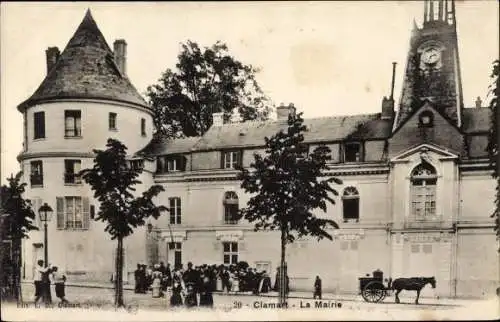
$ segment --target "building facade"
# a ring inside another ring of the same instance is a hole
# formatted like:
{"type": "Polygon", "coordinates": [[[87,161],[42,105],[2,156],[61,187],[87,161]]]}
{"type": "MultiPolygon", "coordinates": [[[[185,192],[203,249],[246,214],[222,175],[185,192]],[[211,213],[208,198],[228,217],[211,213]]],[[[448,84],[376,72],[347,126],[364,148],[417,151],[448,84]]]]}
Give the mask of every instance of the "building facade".
{"type": "MultiPolygon", "coordinates": [[[[287,263],[292,289],[311,290],[316,274],[322,277],[324,290],[342,293],[357,293],[358,278],[380,268],[386,277],[436,276],[437,290],[424,289],[423,296],[482,296],[492,294],[498,285],[499,260],[491,215],[493,210],[495,185],[486,150],[491,113],[479,101],[476,107],[464,107],[463,101],[454,2],[448,0],[424,1],[425,9],[423,25],[412,30],[400,101],[396,112],[393,96],[383,99],[379,113],[306,119],[308,130],[304,138],[311,150],[320,145],[329,146],[332,156],[327,174],[342,179],[343,183],[334,187],[339,193],[335,205],[317,214],[336,221],[341,229],[331,231],[334,241],[303,238],[288,246],[287,263]]],[[[152,113],[125,75],[126,46],[123,40],[115,42],[114,52],[109,48],[91,16],[88,12],[82,23],[61,55],[55,48],[47,51],[48,75],[34,95],[18,107],[25,119],[24,149],[19,158],[29,186],[27,197],[38,202],[49,202],[57,212],[49,227],[49,258],[68,272],[71,279],[107,280],[113,270],[114,244],[103,231],[103,225],[91,219],[96,204],[89,188],[73,175],[78,169],[92,166],[92,148],[102,148],[108,137],[118,138],[127,145],[132,156],[143,166],[142,185],[161,184],[166,188],[156,202],[169,207],[169,213],[151,222],[153,230],[139,229],[125,243],[126,275],[130,276],[137,262],[168,262],[172,265],[194,264],[229,264],[243,261],[274,276],[279,260],[279,232],[254,232],[252,224],[235,218],[235,214],[251,198],[240,189],[235,165],[249,166],[255,153],[264,153],[264,139],[285,127],[288,115],[295,112],[293,105],[277,107],[277,120],[224,123],[221,113],[214,113],[212,127],[201,137],[171,140],[152,140],[152,113]]],[[[42,233],[36,232],[24,245],[25,272],[28,279],[34,263],[43,253],[42,233]]]]}

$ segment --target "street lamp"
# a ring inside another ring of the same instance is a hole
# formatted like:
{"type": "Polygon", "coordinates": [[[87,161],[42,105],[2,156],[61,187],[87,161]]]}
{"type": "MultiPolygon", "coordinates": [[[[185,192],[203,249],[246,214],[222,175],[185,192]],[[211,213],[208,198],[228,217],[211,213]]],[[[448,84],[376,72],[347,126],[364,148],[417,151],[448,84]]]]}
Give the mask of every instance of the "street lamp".
{"type": "Polygon", "coordinates": [[[53,209],[46,203],[44,203],[39,209],[38,211],[40,219],[40,221],[44,223],[44,261],[45,267],[48,267],[48,240],[47,227],[47,223],[51,220],[52,212],[53,214],[53,209]]]}

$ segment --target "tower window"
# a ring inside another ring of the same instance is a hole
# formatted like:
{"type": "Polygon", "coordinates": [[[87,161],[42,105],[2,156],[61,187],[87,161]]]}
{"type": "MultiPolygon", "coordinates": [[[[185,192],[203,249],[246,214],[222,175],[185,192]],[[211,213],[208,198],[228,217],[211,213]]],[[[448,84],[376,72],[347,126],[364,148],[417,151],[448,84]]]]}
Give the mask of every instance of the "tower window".
{"type": "Polygon", "coordinates": [[[65,137],[81,137],[81,111],[79,110],[66,110],[65,113],[65,137]]]}
{"type": "Polygon", "coordinates": [[[141,118],[141,134],[142,136],[146,136],[146,120],[143,118],[141,118]]]}
{"type": "Polygon", "coordinates": [[[432,127],[433,125],[433,113],[429,111],[423,111],[419,116],[419,127],[432,127]]]}
{"type": "Polygon", "coordinates": [[[67,184],[79,184],[81,183],[81,179],[78,175],[81,169],[81,161],[79,160],[65,160],[65,164],[64,181],[67,184]]]}
{"type": "Polygon", "coordinates": [[[117,130],[117,123],[116,125],[117,119],[117,114],[115,113],[109,113],[109,121],[108,119],[109,125],[109,130],[117,130]]]}
{"type": "Polygon", "coordinates": [[[35,112],[34,115],[34,139],[46,138],[45,137],[45,123],[44,112],[35,112]]]}
{"type": "Polygon", "coordinates": [[[32,187],[35,186],[43,186],[43,166],[42,161],[32,161],[30,164],[31,169],[30,178],[30,182],[32,187]]]}
{"type": "Polygon", "coordinates": [[[57,229],[88,229],[90,220],[90,210],[89,199],[88,197],[68,196],[62,197],[56,197],[57,213],[57,229]]]}
{"type": "Polygon", "coordinates": [[[362,145],[358,142],[353,142],[349,143],[345,143],[344,146],[344,162],[358,162],[362,161],[361,146],[362,145]]]}

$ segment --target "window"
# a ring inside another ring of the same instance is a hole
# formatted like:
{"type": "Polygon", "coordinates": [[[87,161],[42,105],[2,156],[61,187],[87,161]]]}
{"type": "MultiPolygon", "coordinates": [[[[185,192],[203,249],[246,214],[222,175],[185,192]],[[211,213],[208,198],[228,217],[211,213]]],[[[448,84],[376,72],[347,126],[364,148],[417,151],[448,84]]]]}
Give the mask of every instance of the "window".
{"type": "Polygon", "coordinates": [[[143,118],[141,118],[141,134],[142,136],[146,136],[146,120],[143,118]]]}
{"type": "Polygon", "coordinates": [[[433,113],[429,111],[423,111],[419,116],[419,127],[432,127],[433,125],[433,113]]]}
{"type": "Polygon", "coordinates": [[[175,155],[173,156],[168,156],[158,157],[157,162],[157,172],[159,173],[172,172],[185,171],[186,165],[186,158],[182,155],[175,155]]]}
{"type": "Polygon", "coordinates": [[[358,162],[362,161],[361,150],[361,144],[359,143],[345,143],[344,148],[344,162],[358,162]]]}
{"type": "Polygon", "coordinates": [[[359,193],[355,187],[345,187],[342,198],[343,204],[343,217],[345,223],[349,220],[354,220],[359,223],[359,193]]]}
{"type": "Polygon", "coordinates": [[[144,167],[144,161],[141,159],[136,159],[134,160],[129,160],[129,165],[131,169],[138,170],[142,170],[144,167]]]}
{"type": "Polygon", "coordinates": [[[89,199],[86,197],[66,196],[64,197],[56,197],[57,211],[57,229],[89,229],[89,207],[89,199]]]}
{"type": "Polygon", "coordinates": [[[174,267],[175,269],[180,268],[182,268],[182,244],[179,242],[169,242],[168,245],[168,261],[169,263],[174,262],[174,267]]]}
{"type": "Polygon", "coordinates": [[[239,202],[237,194],[233,191],[229,191],[224,194],[223,207],[224,205],[224,223],[227,224],[237,224],[238,220],[239,206],[239,202]]]}
{"type": "Polygon", "coordinates": [[[34,139],[46,138],[45,137],[45,121],[44,112],[35,112],[34,115],[34,139]]]}
{"type": "Polygon", "coordinates": [[[237,264],[238,262],[238,243],[236,242],[223,242],[223,260],[224,264],[237,264]]]}
{"type": "Polygon", "coordinates": [[[227,169],[235,169],[236,167],[237,166],[241,165],[241,160],[242,152],[240,151],[224,151],[222,154],[222,168],[227,169]]]}
{"type": "Polygon", "coordinates": [[[30,169],[31,167],[30,174],[30,182],[32,187],[35,186],[43,186],[43,166],[42,161],[31,161],[30,164],[30,169]]]}
{"type": "Polygon", "coordinates": [[[412,199],[411,201],[412,205],[411,209],[414,220],[422,220],[433,219],[436,214],[436,189],[437,177],[436,172],[433,166],[426,162],[423,162],[412,171],[411,178],[411,194],[412,199]]]}
{"type": "Polygon", "coordinates": [[[81,111],[77,110],[66,110],[65,113],[65,136],[68,137],[81,137],[81,111]]]}
{"type": "Polygon", "coordinates": [[[169,198],[169,208],[170,220],[170,224],[181,224],[181,199],[177,197],[172,197],[174,198],[169,198]]]}
{"type": "Polygon", "coordinates": [[[428,254],[432,253],[432,244],[411,244],[411,253],[421,253],[428,254]]]}
{"type": "Polygon", "coordinates": [[[358,241],[356,240],[347,241],[343,240],[345,241],[341,241],[340,246],[340,250],[345,251],[350,251],[348,250],[357,251],[358,249],[358,241]]]}
{"type": "Polygon", "coordinates": [[[115,113],[109,113],[109,117],[108,121],[109,125],[109,130],[117,130],[117,123],[116,125],[117,118],[117,114],[115,113]]]}
{"type": "Polygon", "coordinates": [[[81,168],[81,161],[79,160],[64,160],[65,164],[64,181],[65,184],[80,184],[81,182],[81,177],[77,175],[80,172],[81,168]]]}

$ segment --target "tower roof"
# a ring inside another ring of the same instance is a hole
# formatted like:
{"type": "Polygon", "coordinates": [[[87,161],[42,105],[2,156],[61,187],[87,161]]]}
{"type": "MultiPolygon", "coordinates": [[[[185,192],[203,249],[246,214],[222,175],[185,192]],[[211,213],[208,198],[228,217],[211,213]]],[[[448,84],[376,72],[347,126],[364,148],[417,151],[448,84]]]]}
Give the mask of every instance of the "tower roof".
{"type": "Polygon", "coordinates": [[[38,103],[62,99],[100,99],[125,102],[145,107],[149,106],[124,74],[121,73],[114,60],[114,55],[92,16],[89,9],[79,26],[53,67],[48,71],[47,75],[33,95],[18,106],[19,111],[38,103]]]}

